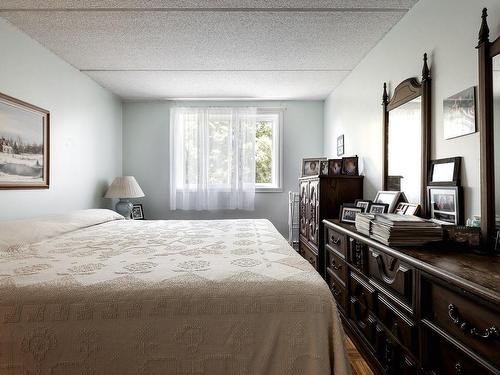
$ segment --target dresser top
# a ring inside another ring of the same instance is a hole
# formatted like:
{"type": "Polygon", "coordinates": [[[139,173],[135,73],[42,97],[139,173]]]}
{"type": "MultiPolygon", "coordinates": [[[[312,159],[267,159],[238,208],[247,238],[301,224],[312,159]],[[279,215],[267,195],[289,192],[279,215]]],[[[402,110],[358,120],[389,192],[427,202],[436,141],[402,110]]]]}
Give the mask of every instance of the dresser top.
{"type": "Polygon", "coordinates": [[[500,303],[500,256],[480,255],[455,249],[453,243],[435,243],[420,247],[388,247],[357,231],[353,225],[341,223],[337,220],[324,220],[325,224],[355,239],[362,240],[370,246],[403,259],[407,262],[421,269],[445,279],[449,279],[479,294],[495,303],[500,303]]]}

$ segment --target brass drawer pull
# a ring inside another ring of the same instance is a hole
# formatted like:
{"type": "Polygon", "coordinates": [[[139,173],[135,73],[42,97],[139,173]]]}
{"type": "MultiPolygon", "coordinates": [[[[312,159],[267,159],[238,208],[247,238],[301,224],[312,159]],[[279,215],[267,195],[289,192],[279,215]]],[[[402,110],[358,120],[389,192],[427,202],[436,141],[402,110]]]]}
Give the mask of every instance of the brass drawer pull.
{"type": "Polygon", "coordinates": [[[495,325],[482,331],[475,327],[471,327],[471,325],[461,317],[456,306],[452,304],[449,304],[448,309],[448,314],[453,323],[459,327],[463,331],[477,338],[486,339],[498,339],[500,336],[500,332],[499,330],[495,325]]]}
{"type": "Polygon", "coordinates": [[[335,239],[334,235],[332,235],[331,238],[332,243],[335,245],[339,245],[341,240],[340,239],[340,238],[335,239]]]}
{"type": "Polygon", "coordinates": [[[333,270],[338,271],[342,269],[342,265],[337,266],[334,260],[332,260],[331,265],[333,270]]]}
{"type": "Polygon", "coordinates": [[[342,292],[335,287],[335,285],[332,285],[330,288],[330,289],[332,293],[335,297],[338,297],[342,292]]]}

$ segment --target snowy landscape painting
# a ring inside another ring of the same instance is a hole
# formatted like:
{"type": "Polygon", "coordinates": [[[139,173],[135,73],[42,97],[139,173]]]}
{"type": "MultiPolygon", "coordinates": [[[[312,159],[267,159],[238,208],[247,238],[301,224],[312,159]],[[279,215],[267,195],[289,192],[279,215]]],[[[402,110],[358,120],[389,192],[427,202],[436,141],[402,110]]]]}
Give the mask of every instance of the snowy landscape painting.
{"type": "Polygon", "coordinates": [[[49,115],[48,111],[39,108],[2,94],[0,94],[0,188],[48,188],[48,147],[49,115]]]}

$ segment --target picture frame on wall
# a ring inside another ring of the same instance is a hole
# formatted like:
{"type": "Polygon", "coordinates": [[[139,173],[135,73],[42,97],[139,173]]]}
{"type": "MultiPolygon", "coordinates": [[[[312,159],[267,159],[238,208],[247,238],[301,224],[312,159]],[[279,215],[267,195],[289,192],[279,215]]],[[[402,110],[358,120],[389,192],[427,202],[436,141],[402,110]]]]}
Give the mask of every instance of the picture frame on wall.
{"type": "Polygon", "coordinates": [[[475,133],[477,131],[476,108],[476,87],[473,86],[443,100],[443,118],[444,138],[446,140],[458,137],[475,133]]]}
{"type": "Polygon", "coordinates": [[[143,208],[142,204],[133,204],[133,206],[131,214],[131,219],[136,220],[143,220],[145,219],[144,216],[143,208]]]}
{"type": "Polygon", "coordinates": [[[429,204],[429,211],[431,219],[440,223],[448,224],[461,225],[463,220],[463,192],[461,186],[427,186],[427,197],[429,204]]]}
{"type": "Polygon", "coordinates": [[[359,175],[358,166],[358,159],[357,155],[352,157],[346,157],[342,158],[342,174],[344,175],[357,176],[359,175]]]}
{"type": "Polygon", "coordinates": [[[342,159],[330,159],[328,160],[329,170],[329,175],[332,176],[337,176],[342,174],[342,159]]]}
{"type": "Polygon", "coordinates": [[[457,186],[461,184],[460,177],[461,161],[462,157],[454,157],[448,158],[434,160],[430,160],[428,181],[428,185],[433,186],[457,186]]]}
{"type": "Polygon", "coordinates": [[[4,94],[0,94],[0,189],[49,189],[50,127],[50,112],[46,110],[4,94]]]}
{"type": "Polygon", "coordinates": [[[304,158],[302,161],[302,168],[301,173],[302,177],[311,176],[315,176],[320,175],[321,171],[321,166],[320,162],[328,159],[324,158],[304,158]]]}
{"type": "Polygon", "coordinates": [[[343,223],[355,224],[356,215],[359,213],[364,213],[364,208],[361,207],[357,207],[353,204],[345,204],[341,206],[340,211],[340,221],[343,223]]]}
{"type": "Polygon", "coordinates": [[[342,156],[344,153],[344,135],[339,135],[341,136],[337,137],[337,156],[342,156]]]}

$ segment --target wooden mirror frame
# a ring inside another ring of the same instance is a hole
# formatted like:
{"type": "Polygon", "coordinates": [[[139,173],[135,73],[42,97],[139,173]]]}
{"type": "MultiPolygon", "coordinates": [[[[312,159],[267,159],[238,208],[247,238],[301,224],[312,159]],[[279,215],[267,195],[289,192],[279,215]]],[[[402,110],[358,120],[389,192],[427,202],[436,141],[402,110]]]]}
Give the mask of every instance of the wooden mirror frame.
{"type": "Polygon", "coordinates": [[[421,96],[421,132],[422,136],[421,145],[421,161],[422,165],[421,178],[421,202],[411,202],[421,204],[423,218],[427,216],[427,203],[426,190],[428,174],[428,167],[430,159],[431,141],[431,80],[430,71],[427,62],[427,54],[425,53],[423,59],[422,78],[420,84],[417,78],[410,78],[403,81],[395,88],[393,96],[390,100],[387,91],[387,84],[384,82],[382,103],[383,107],[383,168],[382,173],[383,177],[383,190],[387,190],[388,154],[388,142],[389,112],[414,99],[421,96]]]}
{"type": "Polygon", "coordinates": [[[478,38],[479,39],[477,47],[478,53],[479,81],[479,121],[480,143],[481,199],[480,197],[481,213],[481,229],[483,244],[491,248],[496,233],[495,216],[495,186],[494,163],[494,142],[493,75],[493,58],[500,54],[500,36],[493,42],[489,42],[489,30],[487,22],[487,10],[485,7],[482,12],[482,20],[478,38]]]}

